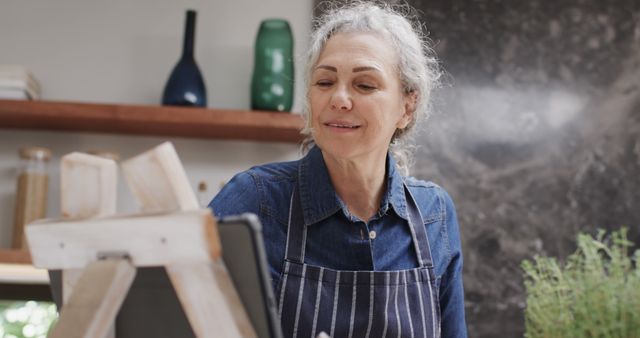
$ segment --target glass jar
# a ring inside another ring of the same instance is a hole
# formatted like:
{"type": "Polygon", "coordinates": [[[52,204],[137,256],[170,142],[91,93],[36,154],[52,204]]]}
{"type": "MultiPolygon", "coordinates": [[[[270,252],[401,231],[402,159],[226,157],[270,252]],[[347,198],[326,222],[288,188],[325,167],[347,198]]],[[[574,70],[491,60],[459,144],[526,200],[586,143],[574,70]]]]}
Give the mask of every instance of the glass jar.
{"type": "Polygon", "coordinates": [[[12,246],[15,249],[27,249],[26,239],[24,235],[24,229],[25,225],[41,218],[44,218],[46,214],[48,185],[48,162],[51,156],[51,152],[49,149],[40,147],[24,147],[19,150],[20,161],[19,164],[19,171],[16,192],[13,239],[12,246]]]}
{"type": "Polygon", "coordinates": [[[293,103],[294,79],[293,50],[293,37],[288,21],[281,19],[268,19],[261,22],[255,43],[254,67],[251,85],[251,107],[255,110],[284,111],[290,111],[293,103]]]}

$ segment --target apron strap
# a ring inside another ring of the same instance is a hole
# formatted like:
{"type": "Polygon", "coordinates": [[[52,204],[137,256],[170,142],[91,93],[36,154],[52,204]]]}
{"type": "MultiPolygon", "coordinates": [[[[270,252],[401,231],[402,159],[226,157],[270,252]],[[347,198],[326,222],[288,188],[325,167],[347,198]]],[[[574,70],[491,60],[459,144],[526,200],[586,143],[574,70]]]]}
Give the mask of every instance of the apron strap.
{"type": "MultiPolygon", "coordinates": [[[[305,255],[307,228],[305,225],[298,183],[296,183],[291,197],[288,223],[287,238],[285,253],[286,259],[292,262],[303,264],[305,255]]],[[[433,267],[433,262],[429,243],[423,219],[419,209],[408,187],[404,183],[405,191],[405,197],[407,204],[407,208],[409,219],[409,225],[418,261],[420,267],[433,267]]]]}
{"type": "Polygon", "coordinates": [[[419,209],[407,185],[403,183],[405,190],[405,197],[407,204],[407,210],[409,218],[409,226],[413,238],[414,248],[415,246],[418,262],[420,267],[424,267],[433,268],[433,262],[429,243],[423,218],[419,209]]]}
{"type": "Polygon", "coordinates": [[[305,253],[307,229],[304,223],[304,219],[299,190],[298,182],[296,182],[291,197],[288,223],[287,238],[285,252],[285,256],[287,260],[298,263],[303,264],[305,253]]]}

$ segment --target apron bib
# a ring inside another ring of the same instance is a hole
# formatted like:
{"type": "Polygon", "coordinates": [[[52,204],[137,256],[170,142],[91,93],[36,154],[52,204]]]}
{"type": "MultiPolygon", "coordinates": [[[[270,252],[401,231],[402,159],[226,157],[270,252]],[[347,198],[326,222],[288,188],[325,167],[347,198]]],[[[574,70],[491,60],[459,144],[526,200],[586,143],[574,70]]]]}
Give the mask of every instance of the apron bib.
{"type": "Polygon", "coordinates": [[[405,192],[409,217],[409,225],[419,264],[418,268],[394,271],[342,271],[304,264],[307,231],[304,222],[297,183],[291,198],[285,261],[277,292],[278,306],[284,337],[296,337],[315,338],[319,332],[324,331],[333,338],[344,337],[414,337],[435,338],[440,337],[440,316],[438,288],[428,241],[423,221],[415,201],[405,184],[405,192]]]}

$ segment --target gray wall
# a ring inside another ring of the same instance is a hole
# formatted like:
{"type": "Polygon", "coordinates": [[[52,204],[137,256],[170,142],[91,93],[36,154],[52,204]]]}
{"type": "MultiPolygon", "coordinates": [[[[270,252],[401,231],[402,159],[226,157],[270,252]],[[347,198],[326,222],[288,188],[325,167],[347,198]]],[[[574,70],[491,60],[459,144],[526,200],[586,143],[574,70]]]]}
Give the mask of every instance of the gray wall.
{"type": "MultiPolygon", "coordinates": [[[[294,35],[296,53],[302,53],[306,48],[312,12],[311,3],[307,1],[277,0],[196,1],[146,0],[85,1],[81,0],[31,1],[5,0],[0,5],[0,64],[23,64],[31,70],[42,86],[42,98],[48,100],[146,104],[158,104],[166,81],[181,52],[185,9],[193,8],[198,11],[196,40],[196,59],[206,81],[210,108],[249,108],[249,86],[253,63],[253,44],[260,20],[272,17],[281,17],[290,21],[294,35]]],[[[174,141],[194,187],[200,180],[209,183],[208,199],[212,197],[221,184],[237,172],[260,163],[298,158],[298,149],[296,145],[234,141],[198,140],[174,138],[78,133],[23,131],[0,129],[0,248],[7,248],[11,242],[18,147],[25,145],[38,145],[50,147],[54,154],[50,173],[49,216],[54,217],[59,214],[58,163],[60,156],[72,151],[85,151],[93,149],[112,149],[127,158],[166,140],[174,141]]],[[[137,208],[126,186],[120,182],[118,210],[127,213],[137,208]]],[[[299,111],[299,90],[297,90],[294,111],[299,111]]]]}
{"type": "Polygon", "coordinates": [[[640,205],[640,2],[633,0],[594,1],[578,0],[560,1],[414,1],[423,13],[422,17],[448,76],[444,87],[437,95],[437,109],[422,136],[414,172],[419,177],[435,181],[450,191],[457,205],[463,239],[468,326],[471,337],[522,337],[524,330],[524,291],[520,261],[538,254],[564,257],[575,249],[574,241],[579,231],[594,232],[596,228],[615,229],[627,225],[635,242],[639,244],[640,205]]]}

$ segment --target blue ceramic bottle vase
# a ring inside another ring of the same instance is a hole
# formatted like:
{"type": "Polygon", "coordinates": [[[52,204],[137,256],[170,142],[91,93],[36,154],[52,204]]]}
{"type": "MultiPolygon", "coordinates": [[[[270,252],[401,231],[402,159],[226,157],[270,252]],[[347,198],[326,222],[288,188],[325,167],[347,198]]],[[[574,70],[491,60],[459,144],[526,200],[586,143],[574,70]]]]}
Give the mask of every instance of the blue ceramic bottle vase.
{"type": "Polygon", "coordinates": [[[187,10],[186,15],[183,50],[182,56],[174,68],[165,86],[162,101],[162,105],[196,106],[207,107],[207,102],[206,87],[203,78],[194,58],[196,10],[187,10]]]}

